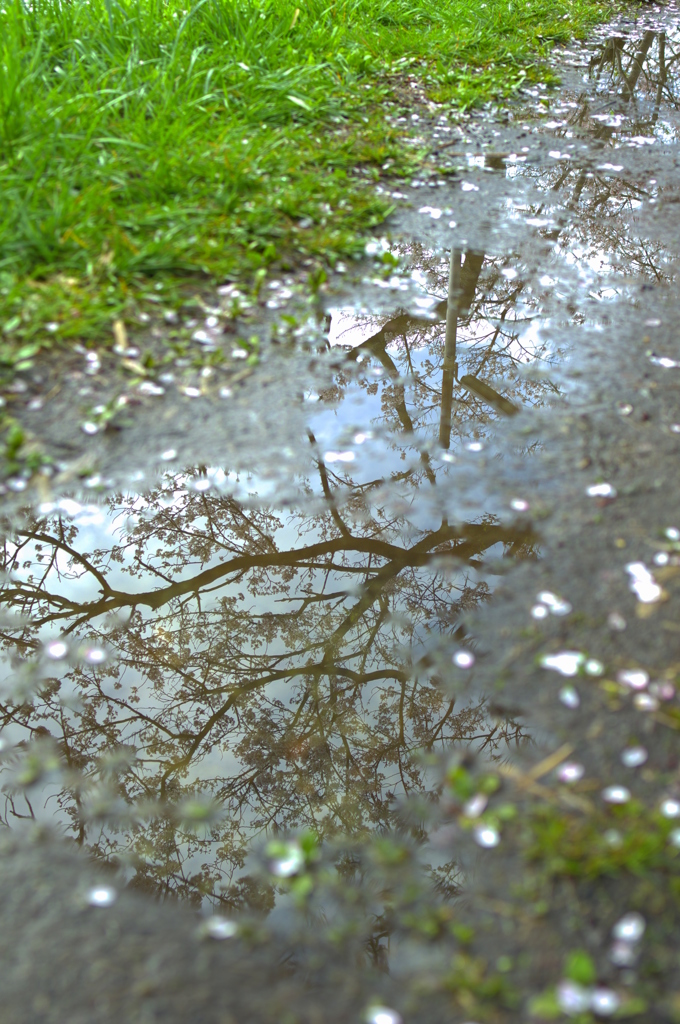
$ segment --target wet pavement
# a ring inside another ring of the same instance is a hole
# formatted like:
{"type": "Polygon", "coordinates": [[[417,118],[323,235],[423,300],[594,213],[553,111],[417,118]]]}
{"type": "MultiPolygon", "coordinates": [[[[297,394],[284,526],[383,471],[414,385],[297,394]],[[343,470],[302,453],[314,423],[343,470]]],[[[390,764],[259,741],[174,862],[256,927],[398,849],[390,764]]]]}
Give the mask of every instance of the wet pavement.
{"type": "MultiPolygon", "coordinates": [[[[202,939],[183,922],[189,945],[223,938],[281,952],[292,988],[275,1004],[220,1006],[207,983],[200,1020],[284,1020],[332,1019],[453,1020],[597,1019],[615,1014],[678,1021],[677,863],[680,780],[677,751],[680,593],[678,280],[678,83],[680,17],[672,7],[610,26],[587,45],[560,54],[561,90],[531,86],[512,110],[454,120],[419,95],[401,117],[405,145],[428,146],[430,175],[389,186],[396,210],[359,267],[340,267],[327,283],[281,277],[248,300],[226,284],[219,296],[162,318],[176,333],[174,356],[161,367],[141,355],[158,326],[131,343],[120,328],[116,351],[26,373],[6,389],[7,404],[55,462],[8,476],[0,606],[3,821],[37,855],[32,822],[76,842],[101,867],[100,897],[69,883],[50,898],[73,904],[87,930],[87,905],[117,921],[107,886],[187,901],[203,923],[202,939]],[[318,991],[340,988],[340,964],[354,976],[346,1002],[320,1010],[318,991]],[[378,995],[397,1010],[370,1010],[378,995]]],[[[168,979],[131,996],[139,1020],[176,1019],[152,1000],[168,979]]],[[[31,1005],[11,1020],[53,1019],[31,1005]]],[[[278,994],[277,955],[262,970],[278,994]]]]}

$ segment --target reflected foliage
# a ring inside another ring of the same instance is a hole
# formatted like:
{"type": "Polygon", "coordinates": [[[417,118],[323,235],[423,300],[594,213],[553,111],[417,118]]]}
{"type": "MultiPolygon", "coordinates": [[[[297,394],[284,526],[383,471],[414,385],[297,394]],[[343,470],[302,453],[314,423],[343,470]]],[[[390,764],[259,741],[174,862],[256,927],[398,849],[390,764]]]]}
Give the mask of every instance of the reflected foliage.
{"type": "MultiPolygon", "coordinates": [[[[2,639],[8,657],[1,714],[8,750],[5,756],[6,818],[56,816],[67,831],[99,856],[128,864],[135,885],[192,899],[205,896],[234,905],[271,907],[271,891],[251,873],[252,851],[266,836],[311,829],[321,838],[368,836],[394,827],[404,797],[434,794],[438,785],[422,755],[460,743],[496,757],[523,736],[517,722],[492,720],[483,701],[460,701],[451,655],[466,638],[463,613],[488,598],[496,561],[534,556],[535,541],[530,531],[505,525],[486,514],[469,523],[418,522],[418,490],[424,478],[435,489],[447,466],[435,474],[428,458],[375,480],[335,469],[320,456],[311,436],[312,473],[301,485],[311,511],[235,500],[224,472],[205,469],[166,476],[151,493],[111,497],[103,507],[59,507],[28,520],[5,540],[2,639]]],[[[406,402],[401,384],[387,382],[381,416],[395,443],[429,427],[436,434],[435,343],[418,338],[424,370],[406,402]]],[[[501,280],[490,265],[484,300],[475,300],[484,259],[467,255],[456,314],[486,352],[486,365],[494,366],[494,345],[509,351],[512,334],[490,326],[494,302],[502,323],[513,304],[513,294],[491,296],[491,280],[501,280]]],[[[415,322],[396,343],[371,339],[367,346],[388,364],[411,357],[410,334],[433,329],[415,322]]]]}

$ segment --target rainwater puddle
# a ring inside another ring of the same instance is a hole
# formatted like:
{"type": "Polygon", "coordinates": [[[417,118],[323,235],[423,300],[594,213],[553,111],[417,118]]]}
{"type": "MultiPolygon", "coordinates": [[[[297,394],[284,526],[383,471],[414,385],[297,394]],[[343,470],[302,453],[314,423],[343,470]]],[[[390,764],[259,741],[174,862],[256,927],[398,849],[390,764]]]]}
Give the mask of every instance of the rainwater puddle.
{"type": "MultiPolygon", "coordinates": [[[[0,594],[0,812],[10,828],[32,819],[50,823],[100,858],[117,862],[138,887],[233,907],[266,901],[251,872],[270,838],[313,830],[321,839],[382,833],[397,822],[404,798],[437,794],[442,780],[423,753],[445,756],[453,748],[505,760],[532,738],[531,723],[490,709],[488,697],[471,697],[481,647],[465,620],[511,580],[516,563],[542,557],[535,515],[543,489],[558,485],[541,479],[542,421],[578,386],[582,354],[602,338],[624,302],[633,309],[641,287],[675,280],[673,225],[676,191],[659,162],[677,137],[675,73],[680,34],[672,19],[664,30],[605,38],[580,59],[575,80],[549,104],[525,89],[527,153],[468,153],[456,209],[428,198],[412,213],[433,232],[395,244],[404,278],[420,285],[420,300],[385,313],[333,292],[322,314],[327,375],[303,394],[307,428],[287,479],[223,464],[178,469],[174,446],[150,490],[50,501],[22,513],[5,533],[0,594]],[[670,215],[657,217],[662,198],[670,215]]],[[[526,626],[570,615],[572,604],[546,590],[526,612],[526,626]]],[[[294,876],[304,856],[293,843],[267,860],[273,875],[294,876]]],[[[470,832],[483,852],[501,845],[501,827],[483,819],[470,832]]],[[[584,686],[555,689],[554,707],[576,714],[584,686]]],[[[586,771],[580,761],[564,761],[558,780],[575,788],[586,771]]],[[[648,749],[631,740],[620,765],[630,769],[644,765],[648,749]]],[[[469,793],[463,810],[471,821],[484,814],[486,793],[469,793]]],[[[586,501],[614,499],[612,485],[590,481],[586,501]]],[[[610,785],[604,802],[627,803],[629,789],[610,785]]],[[[571,652],[575,676],[583,665],[605,669],[580,651],[571,652]]],[[[441,860],[452,860],[451,842],[444,835],[441,860]]]]}
{"type": "Polygon", "coordinates": [[[189,897],[236,901],[250,850],[278,831],[313,829],[322,837],[342,831],[356,834],[390,825],[398,797],[428,791],[434,784],[418,752],[444,750],[453,743],[497,749],[522,738],[517,724],[497,724],[482,700],[472,705],[458,694],[474,666],[474,640],[466,635],[463,612],[488,598],[503,567],[537,552],[529,527],[480,519],[469,523],[421,522],[407,509],[423,479],[415,472],[398,480],[404,511],[391,511],[375,485],[351,478],[351,465],[342,462],[341,482],[321,458],[307,480],[298,482],[311,496],[306,506],[283,508],[258,501],[255,486],[247,504],[230,495],[234,483],[220,474],[164,474],[150,493],[117,495],[95,506],[69,502],[28,518],[5,540],[1,598],[3,663],[1,682],[3,820],[12,827],[27,817],[50,823],[97,854],[123,864],[136,885],[189,897]]]}
{"type": "Polygon", "coordinates": [[[27,818],[50,823],[104,859],[116,859],[136,886],[234,905],[248,898],[250,872],[270,837],[312,829],[321,837],[364,835],[393,825],[404,797],[429,793],[441,785],[422,753],[445,755],[454,744],[497,757],[527,741],[526,727],[489,711],[486,698],[464,694],[475,669],[475,637],[468,634],[465,615],[487,601],[518,560],[538,558],[539,547],[522,494],[522,466],[532,460],[534,444],[518,436],[505,466],[500,458],[498,436],[522,410],[552,399],[557,389],[548,378],[523,377],[522,367],[555,365],[560,347],[534,323],[539,309],[529,290],[504,272],[504,260],[454,249],[446,259],[426,254],[417,269],[432,289],[427,315],[364,317],[339,309],[327,314],[329,349],[339,364],[332,386],[307,397],[308,429],[300,444],[308,470],[278,489],[267,476],[217,467],[174,470],[175,450],[162,453],[167,467],[149,492],[128,491],[98,500],[55,499],[27,512],[5,539],[0,595],[3,659],[0,671],[3,819],[11,828],[27,818]]]}

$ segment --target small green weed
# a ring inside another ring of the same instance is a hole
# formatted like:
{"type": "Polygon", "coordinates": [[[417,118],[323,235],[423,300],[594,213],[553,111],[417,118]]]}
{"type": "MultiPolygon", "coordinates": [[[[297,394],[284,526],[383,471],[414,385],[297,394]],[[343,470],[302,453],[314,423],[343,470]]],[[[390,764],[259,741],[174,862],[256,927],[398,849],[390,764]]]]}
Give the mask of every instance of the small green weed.
{"type": "MultiPolygon", "coordinates": [[[[530,820],[524,849],[528,859],[549,876],[563,876],[592,879],[624,872],[639,876],[649,871],[659,871],[677,874],[679,849],[673,843],[674,827],[671,821],[637,801],[631,801],[625,805],[610,807],[607,811],[588,815],[576,815],[552,806],[536,806],[530,820]]],[[[679,887],[671,885],[673,892],[679,887]]]]}

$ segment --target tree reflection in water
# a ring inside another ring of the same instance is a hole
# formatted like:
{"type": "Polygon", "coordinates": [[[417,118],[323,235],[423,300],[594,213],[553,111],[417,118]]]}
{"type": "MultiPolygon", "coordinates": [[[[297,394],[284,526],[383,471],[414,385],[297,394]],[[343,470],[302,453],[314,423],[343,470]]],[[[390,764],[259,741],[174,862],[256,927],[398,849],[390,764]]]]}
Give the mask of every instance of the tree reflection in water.
{"type": "Polygon", "coordinates": [[[663,240],[654,237],[656,229],[648,223],[642,236],[635,221],[642,203],[677,203],[674,183],[668,178],[659,183],[644,159],[630,160],[629,154],[678,141],[678,62],[680,58],[680,32],[676,26],[665,32],[644,31],[637,37],[608,37],[595,51],[589,63],[588,85],[581,91],[563,94],[557,114],[563,121],[552,129],[557,141],[564,140],[565,154],[554,162],[522,168],[522,177],[532,180],[545,198],[528,209],[530,216],[552,218],[561,228],[546,228],[538,233],[555,244],[555,252],[579,263],[583,273],[592,275],[592,267],[605,279],[596,285],[598,294],[611,298],[611,288],[621,291],[640,276],[654,283],[674,280],[676,253],[672,233],[666,231],[663,240]],[[586,160],[572,159],[566,151],[570,140],[586,137],[592,143],[586,160]]]}
{"type": "MultiPolygon", "coordinates": [[[[462,744],[498,757],[523,736],[517,722],[492,720],[484,702],[457,701],[451,654],[466,638],[462,614],[488,597],[491,587],[484,557],[533,558],[536,540],[528,529],[508,527],[487,514],[464,524],[418,525],[418,489],[439,486],[446,463],[435,472],[428,458],[383,480],[354,480],[348,466],[337,476],[318,454],[302,489],[313,504],[287,510],[235,499],[222,484],[225,474],[204,469],[165,476],[149,494],[110,497],[100,509],[54,510],[28,517],[4,542],[1,638],[7,659],[0,714],[8,747],[5,757],[6,820],[55,814],[67,833],[99,857],[127,863],[137,885],[191,899],[269,901],[249,876],[249,853],[260,838],[307,827],[322,837],[366,835],[393,826],[399,796],[430,793],[437,785],[420,753],[462,744]],[[390,488],[398,484],[402,505],[390,505],[390,488]]],[[[442,424],[422,409],[441,401],[443,328],[404,321],[400,338],[383,329],[365,346],[386,366],[426,348],[425,371],[409,389],[389,379],[384,382],[382,412],[392,444],[413,444],[418,416],[436,438],[442,424]]],[[[509,283],[489,261],[483,300],[476,300],[484,259],[468,255],[459,295],[452,298],[460,322],[480,324],[486,354],[476,364],[477,377],[519,357],[507,340],[506,315],[494,329],[489,307],[496,299],[510,307],[509,283]]],[[[523,403],[543,398],[530,382],[512,394],[523,403]]],[[[466,423],[464,402],[451,418],[454,432],[466,423]]],[[[481,414],[481,398],[467,393],[467,400],[481,414]]],[[[488,405],[486,421],[498,414],[488,405]]]]}

